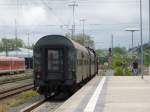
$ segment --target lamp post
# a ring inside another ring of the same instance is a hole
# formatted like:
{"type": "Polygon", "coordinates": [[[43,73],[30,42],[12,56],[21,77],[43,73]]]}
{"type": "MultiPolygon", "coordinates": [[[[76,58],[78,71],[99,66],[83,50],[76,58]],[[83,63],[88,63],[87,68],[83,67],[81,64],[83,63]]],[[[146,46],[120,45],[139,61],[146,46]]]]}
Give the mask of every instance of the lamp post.
{"type": "Polygon", "coordinates": [[[143,34],[143,29],[142,16],[142,0],[140,0],[140,30],[141,44],[141,78],[143,79],[144,78],[143,73],[143,68],[144,64],[143,59],[144,59],[143,50],[143,36],[142,38],[143,34]]]}
{"type": "Polygon", "coordinates": [[[149,45],[150,43],[150,0],[149,1],[149,45]]]}
{"type": "Polygon", "coordinates": [[[132,62],[131,62],[132,64],[134,59],[133,54],[134,42],[134,32],[136,31],[140,31],[136,28],[128,28],[124,31],[128,31],[132,33],[132,41],[131,50],[132,48],[131,52],[131,56],[132,62]]]}
{"type": "Polygon", "coordinates": [[[134,47],[134,32],[136,31],[140,31],[138,29],[134,28],[128,28],[124,31],[128,31],[132,33],[132,50],[134,47]]]}

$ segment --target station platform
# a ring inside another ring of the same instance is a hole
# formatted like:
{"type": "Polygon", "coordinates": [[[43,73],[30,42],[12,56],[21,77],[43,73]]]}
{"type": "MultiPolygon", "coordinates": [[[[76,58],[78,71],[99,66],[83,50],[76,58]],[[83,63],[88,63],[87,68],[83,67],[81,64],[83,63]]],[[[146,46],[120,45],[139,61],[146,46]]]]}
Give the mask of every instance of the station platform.
{"type": "Polygon", "coordinates": [[[108,75],[106,76],[96,76],[89,82],[76,93],[71,97],[54,112],[150,112],[150,76],[145,76],[142,80],[140,76],[110,76],[109,77],[109,72],[107,73],[108,75]]]}

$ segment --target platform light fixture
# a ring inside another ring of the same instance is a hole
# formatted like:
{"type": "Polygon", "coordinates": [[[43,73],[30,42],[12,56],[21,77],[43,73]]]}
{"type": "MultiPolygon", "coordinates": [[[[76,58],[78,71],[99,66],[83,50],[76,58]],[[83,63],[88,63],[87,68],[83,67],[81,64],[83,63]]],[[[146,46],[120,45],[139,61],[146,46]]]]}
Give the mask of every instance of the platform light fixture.
{"type": "Polygon", "coordinates": [[[132,50],[134,47],[134,33],[135,31],[139,31],[139,29],[137,28],[126,28],[125,31],[128,31],[132,33],[132,50]]]}

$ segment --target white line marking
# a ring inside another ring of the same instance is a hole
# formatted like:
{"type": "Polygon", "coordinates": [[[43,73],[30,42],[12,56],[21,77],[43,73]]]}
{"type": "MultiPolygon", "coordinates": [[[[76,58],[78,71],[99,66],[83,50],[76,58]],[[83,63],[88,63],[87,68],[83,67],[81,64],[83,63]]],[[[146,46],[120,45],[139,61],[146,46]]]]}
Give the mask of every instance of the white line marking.
{"type": "Polygon", "coordinates": [[[93,95],[87,105],[85,109],[84,108],[84,112],[94,112],[95,107],[99,96],[101,92],[106,79],[106,77],[103,77],[103,78],[100,82],[93,95]]]}

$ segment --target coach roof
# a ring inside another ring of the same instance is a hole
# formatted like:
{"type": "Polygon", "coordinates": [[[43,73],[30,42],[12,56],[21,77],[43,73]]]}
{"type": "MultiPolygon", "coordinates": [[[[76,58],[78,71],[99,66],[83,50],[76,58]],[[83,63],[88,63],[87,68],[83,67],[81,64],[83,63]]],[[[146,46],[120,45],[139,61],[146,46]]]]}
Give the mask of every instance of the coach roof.
{"type": "Polygon", "coordinates": [[[58,35],[48,35],[46,36],[45,36],[39,39],[35,46],[35,48],[38,47],[46,46],[53,45],[55,46],[56,44],[56,46],[61,45],[62,46],[66,46],[70,48],[73,48],[78,49],[85,52],[88,52],[86,48],[78,43],[64,36],[58,35]]]}

